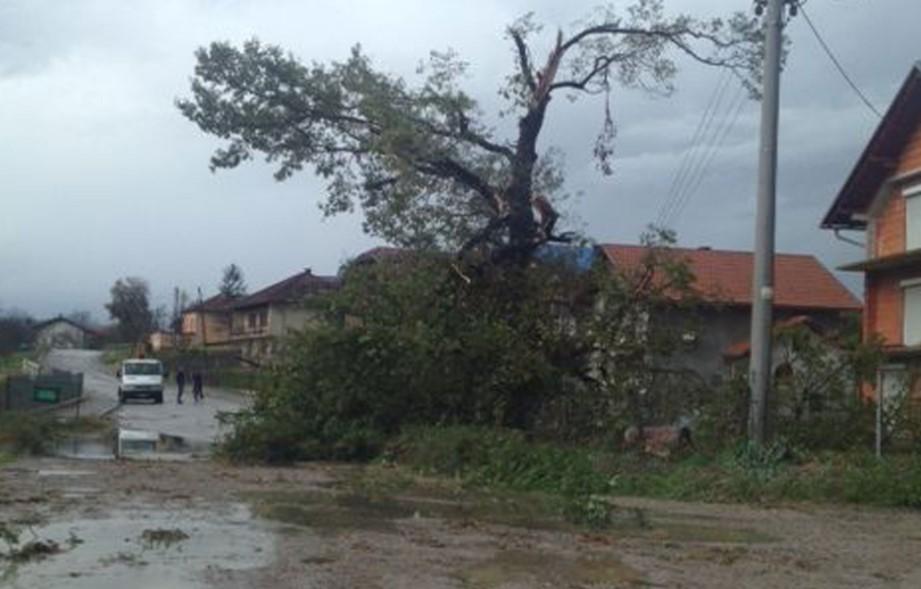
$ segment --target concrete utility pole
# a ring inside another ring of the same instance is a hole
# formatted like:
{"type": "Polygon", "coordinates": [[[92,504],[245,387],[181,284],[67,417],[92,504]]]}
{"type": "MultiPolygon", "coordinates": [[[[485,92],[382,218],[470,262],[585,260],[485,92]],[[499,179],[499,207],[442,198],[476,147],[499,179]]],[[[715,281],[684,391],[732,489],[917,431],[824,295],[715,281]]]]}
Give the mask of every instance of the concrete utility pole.
{"type": "Polygon", "coordinates": [[[761,126],[752,300],[751,348],[749,379],[751,390],[749,418],[749,439],[757,445],[763,445],[767,434],[767,408],[771,382],[774,279],[775,218],[780,69],[782,42],[783,9],[787,2],[791,2],[791,10],[795,10],[795,0],[755,0],[758,14],[764,14],[764,31],[765,39],[763,67],[761,126]]]}

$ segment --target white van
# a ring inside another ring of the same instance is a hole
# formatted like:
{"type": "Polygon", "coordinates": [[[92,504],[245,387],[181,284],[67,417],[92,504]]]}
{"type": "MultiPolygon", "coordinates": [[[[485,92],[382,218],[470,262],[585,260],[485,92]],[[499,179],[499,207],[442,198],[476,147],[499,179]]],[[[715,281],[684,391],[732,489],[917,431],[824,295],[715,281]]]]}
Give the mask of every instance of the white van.
{"type": "Polygon", "coordinates": [[[130,359],[122,362],[121,367],[117,373],[119,380],[118,398],[122,404],[129,398],[152,398],[156,404],[162,404],[165,374],[162,363],[155,359],[130,359]]]}

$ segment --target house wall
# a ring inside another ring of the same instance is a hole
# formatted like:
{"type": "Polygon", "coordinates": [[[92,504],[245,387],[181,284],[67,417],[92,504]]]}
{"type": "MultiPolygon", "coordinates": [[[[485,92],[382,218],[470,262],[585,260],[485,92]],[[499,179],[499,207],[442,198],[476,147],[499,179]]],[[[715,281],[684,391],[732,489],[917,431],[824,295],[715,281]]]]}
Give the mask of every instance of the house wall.
{"type": "Polygon", "coordinates": [[[230,339],[230,322],[229,315],[225,313],[205,312],[188,312],[183,314],[182,329],[182,335],[188,344],[198,346],[224,344],[230,339]]]}
{"type": "Polygon", "coordinates": [[[921,124],[919,124],[914,131],[908,141],[899,158],[896,170],[897,175],[921,169],[921,124]]]}
{"type": "Polygon", "coordinates": [[[174,348],[177,343],[177,339],[176,335],[172,333],[162,332],[158,331],[150,335],[149,341],[151,351],[157,352],[174,348]]]}
{"type": "MultiPolygon", "coordinates": [[[[749,307],[719,307],[695,311],[693,316],[667,318],[671,321],[689,321],[689,324],[696,324],[696,341],[688,344],[665,363],[664,367],[670,370],[681,370],[695,372],[708,384],[713,384],[726,374],[728,365],[724,353],[731,345],[749,340],[751,316],[749,307]]],[[[777,323],[798,315],[807,315],[823,327],[832,329],[841,325],[844,319],[842,313],[837,311],[816,311],[780,308],[774,310],[774,321],[777,323]]],[[[780,355],[775,353],[775,366],[778,362],[780,355]]]]}
{"type": "Polygon", "coordinates": [[[901,281],[912,278],[921,277],[921,268],[917,269],[910,268],[883,272],[876,272],[868,273],[865,280],[866,286],[865,326],[868,336],[876,334],[883,338],[885,345],[903,345],[904,314],[903,316],[904,290],[901,285],[901,281]]]}
{"type": "Polygon", "coordinates": [[[205,325],[205,331],[206,345],[221,344],[226,343],[230,337],[230,331],[229,316],[224,313],[213,313],[207,312],[203,314],[205,325]]]}
{"type": "Polygon", "coordinates": [[[257,360],[263,360],[271,356],[277,349],[279,339],[293,331],[306,329],[316,321],[315,315],[310,311],[304,309],[302,304],[277,303],[235,311],[233,317],[232,339],[239,347],[243,356],[257,360]],[[250,314],[255,314],[257,324],[252,328],[249,320],[250,314]],[[261,324],[258,318],[261,314],[265,314],[266,320],[265,324],[261,324]]]}
{"type": "Polygon", "coordinates": [[[294,330],[302,330],[308,327],[316,321],[315,314],[305,308],[300,304],[282,304],[271,306],[269,316],[269,332],[272,337],[282,337],[294,330]]]}
{"type": "MultiPolygon", "coordinates": [[[[885,344],[895,346],[903,345],[904,315],[904,290],[899,283],[904,280],[921,277],[921,267],[913,267],[890,270],[878,270],[868,271],[865,276],[865,307],[863,321],[864,336],[867,341],[879,335],[885,344]]],[[[907,244],[906,199],[900,186],[896,186],[880,208],[872,213],[873,217],[868,234],[871,255],[877,257],[896,255],[905,252],[907,244]]],[[[902,152],[892,175],[894,177],[921,169],[921,123],[914,131],[902,152]]]]}
{"type": "Polygon", "coordinates": [[[873,235],[875,239],[874,253],[876,257],[888,256],[904,252],[906,247],[905,199],[900,190],[896,190],[887,200],[885,204],[874,221],[875,225],[873,235]]]}
{"type": "Polygon", "coordinates": [[[268,305],[251,307],[234,311],[232,318],[231,332],[233,337],[265,337],[269,335],[270,310],[268,305]]]}
{"type": "Polygon", "coordinates": [[[84,348],[86,343],[85,332],[81,329],[65,321],[56,321],[43,327],[36,335],[36,341],[38,345],[42,347],[59,348],[84,348]]]}
{"type": "Polygon", "coordinates": [[[708,384],[713,384],[715,379],[723,373],[724,364],[723,355],[724,350],[734,343],[747,339],[750,326],[750,317],[747,309],[732,307],[718,309],[707,309],[668,318],[669,322],[685,322],[695,328],[691,330],[695,335],[697,340],[686,344],[665,363],[666,369],[696,372],[708,384]]]}
{"type": "Polygon", "coordinates": [[[182,321],[180,331],[185,341],[191,345],[201,345],[201,335],[198,329],[199,319],[198,313],[185,312],[182,316],[182,321]]]}

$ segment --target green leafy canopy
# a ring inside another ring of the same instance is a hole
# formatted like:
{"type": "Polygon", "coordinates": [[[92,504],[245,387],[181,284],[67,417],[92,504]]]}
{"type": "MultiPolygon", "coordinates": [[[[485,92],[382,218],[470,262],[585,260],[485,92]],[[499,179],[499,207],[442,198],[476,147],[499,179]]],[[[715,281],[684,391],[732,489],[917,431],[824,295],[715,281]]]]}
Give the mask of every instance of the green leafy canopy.
{"type": "MultiPolygon", "coordinates": [[[[732,69],[754,91],[761,38],[754,17],[738,13],[728,19],[699,20],[687,15],[667,16],[661,0],[638,0],[621,12],[610,6],[598,9],[568,32],[558,31],[545,63],[535,63],[531,45],[541,38],[532,14],[519,19],[505,30],[513,50],[513,70],[499,89],[507,104],[502,113],[518,120],[514,137],[499,137],[489,121],[494,121],[461,86],[467,66],[453,51],[432,52],[412,82],[377,69],[358,44],[344,61],[307,64],[278,47],[251,40],[239,47],[220,41],[198,50],[190,97],[176,101],[181,112],[204,131],[227,141],[211,158],[211,169],[232,168],[260,153],[276,166],[275,177],[281,181],[308,167],[327,181],[327,195],[321,206],[327,215],[362,208],[366,231],[395,244],[419,248],[513,250],[527,254],[542,242],[567,238],[553,231],[557,215],[553,205],[564,195],[559,153],[549,148],[538,154],[537,144],[552,97],[560,93],[574,99],[595,93],[609,96],[615,85],[666,94],[674,90],[675,53],[708,65],[732,69]]],[[[610,174],[615,130],[608,103],[594,150],[601,171],[610,174]]]]}

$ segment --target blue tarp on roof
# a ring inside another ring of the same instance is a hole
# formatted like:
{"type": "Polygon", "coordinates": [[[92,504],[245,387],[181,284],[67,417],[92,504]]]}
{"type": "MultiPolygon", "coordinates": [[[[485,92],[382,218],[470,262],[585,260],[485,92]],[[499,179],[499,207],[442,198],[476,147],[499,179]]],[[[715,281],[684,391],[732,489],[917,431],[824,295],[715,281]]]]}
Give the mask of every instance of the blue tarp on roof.
{"type": "Polygon", "coordinates": [[[578,245],[549,243],[544,243],[535,252],[535,258],[543,261],[561,263],[580,272],[587,272],[592,268],[597,254],[595,247],[578,245]]]}

